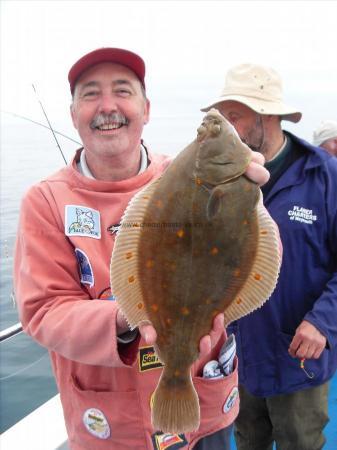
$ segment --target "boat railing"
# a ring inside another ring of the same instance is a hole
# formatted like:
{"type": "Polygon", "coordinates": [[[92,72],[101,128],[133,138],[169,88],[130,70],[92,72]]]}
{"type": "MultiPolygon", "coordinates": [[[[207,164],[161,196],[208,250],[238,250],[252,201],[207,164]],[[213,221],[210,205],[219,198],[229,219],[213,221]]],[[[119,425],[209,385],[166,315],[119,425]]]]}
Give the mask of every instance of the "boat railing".
{"type": "Polygon", "coordinates": [[[21,322],[19,322],[1,331],[0,332],[0,342],[4,341],[22,332],[23,330],[23,328],[21,322]]]}

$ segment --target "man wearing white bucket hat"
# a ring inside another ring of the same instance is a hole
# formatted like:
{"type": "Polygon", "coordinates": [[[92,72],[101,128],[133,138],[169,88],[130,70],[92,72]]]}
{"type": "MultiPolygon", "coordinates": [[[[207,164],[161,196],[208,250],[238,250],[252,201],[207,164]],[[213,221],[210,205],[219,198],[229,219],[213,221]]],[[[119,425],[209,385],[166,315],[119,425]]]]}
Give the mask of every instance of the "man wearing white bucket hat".
{"type": "Polygon", "coordinates": [[[232,324],[228,329],[236,334],[239,362],[240,402],[240,412],[235,424],[235,438],[239,450],[271,450],[274,440],[280,449],[317,450],[323,447],[325,439],[322,431],[328,420],[327,409],[328,381],[333,375],[337,367],[337,209],[337,160],[321,149],[313,146],[281,128],[281,120],[287,120],[297,123],[302,115],[297,109],[285,104],[282,98],[282,84],[279,76],[273,69],[251,64],[242,64],[228,71],[224,88],[220,96],[211,102],[203,111],[215,107],[232,123],[243,141],[253,149],[263,153],[271,178],[262,188],[265,206],[278,225],[283,245],[283,261],[278,284],[269,301],[260,309],[232,324]]]}
{"type": "Polygon", "coordinates": [[[337,121],[329,120],[325,120],[327,121],[322,121],[320,125],[316,129],[313,134],[313,143],[314,145],[322,147],[332,155],[337,157],[337,121]]]}

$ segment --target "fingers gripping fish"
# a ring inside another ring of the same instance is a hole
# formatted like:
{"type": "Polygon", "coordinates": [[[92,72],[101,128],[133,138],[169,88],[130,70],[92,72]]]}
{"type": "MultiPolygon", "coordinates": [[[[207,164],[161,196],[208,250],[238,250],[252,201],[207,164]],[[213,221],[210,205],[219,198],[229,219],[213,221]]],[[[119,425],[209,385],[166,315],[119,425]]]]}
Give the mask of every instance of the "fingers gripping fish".
{"type": "Polygon", "coordinates": [[[118,302],[131,327],[135,329],[142,321],[150,321],[157,331],[156,353],[165,366],[154,395],[152,414],[153,427],[164,432],[179,433],[193,431],[199,427],[200,417],[199,400],[191,379],[191,366],[197,359],[200,338],[210,332],[214,316],[224,311],[226,325],[259,307],[269,298],[276,285],[280,264],[279,244],[276,226],[262,204],[262,195],[258,185],[249,180],[244,173],[250,161],[250,150],[241,141],[235,130],[214,108],[207,114],[198,130],[197,139],[178,155],[163,175],[140,192],[132,199],[124,215],[116,240],[111,263],[111,285],[118,302]]]}

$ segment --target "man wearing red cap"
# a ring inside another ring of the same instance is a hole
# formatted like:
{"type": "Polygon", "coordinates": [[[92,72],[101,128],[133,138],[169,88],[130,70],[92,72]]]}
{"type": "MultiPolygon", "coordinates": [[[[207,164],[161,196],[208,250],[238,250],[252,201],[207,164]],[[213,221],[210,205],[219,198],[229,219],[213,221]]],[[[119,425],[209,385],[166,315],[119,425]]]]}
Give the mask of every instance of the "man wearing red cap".
{"type": "MultiPolygon", "coordinates": [[[[193,375],[200,399],[201,413],[200,429],[184,435],[165,434],[153,429],[151,423],[151,397],[161,373],[161,364],[156,355],[153,346],[156,336],[154,328],[149,324],[131,332],[110,291],[109,265],[117,228],[127,204],[136,192],[161,175],[169,163],[169,158],[150,153],[141,138],[144,124],[148,123],[150,106],[145,91],[145,64],[139,56],[129,51],[112,48],[102,48],[87,54],[74,64],[69,73],[69,82],[72,95],[71,116],[84,146],[78,150],[71,164],[30,189],[23,200],[15,258],[15,289],[24,330],[49,350],[61,398],[71,450],[178,449],[228,449],[228,428],[238,413],[237,384],[237,370],[230,376],[214,381],[201,378],[201,364],[195,363],[193,375]]],[[[219,349],[226,337],[222,314],[215,319],[212,333],[200,341],[201,360],[213,360],[215,349],[219,349]]],[[[266,181],[266,172],[259,163],[264,159],[255,156],[256,162],[251,164],[247,171],[248,176],[260,183],[266,181]]]]}

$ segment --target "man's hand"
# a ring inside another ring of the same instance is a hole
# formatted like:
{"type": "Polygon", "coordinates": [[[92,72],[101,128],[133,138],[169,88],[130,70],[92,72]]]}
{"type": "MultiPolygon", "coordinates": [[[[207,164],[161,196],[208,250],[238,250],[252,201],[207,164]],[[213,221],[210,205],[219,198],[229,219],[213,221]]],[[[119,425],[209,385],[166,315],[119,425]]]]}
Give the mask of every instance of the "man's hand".
{"type": "Polygon", "coordinates": [[[269,180],[270,176],[268,170],[263,167],[265,160],[264,156],[260,152],[251,151],[252,155],[252,159],[246,170],[245,175],[253,181],[261,186],[265,184],[269,180]]]}
{"type": "MultiPolygon", "coordinates": [[[[213,327],[209,334],[202,337],[199,344],[200,358],[205,357],[209,354],[211,350],[218,342],[224,330],[224,314],[222,313],[216,316],[213,322],[213,327]]],[[[139,325],[139,331],[145,341],[149,345],[153,345],[156,341],[157,335],[155,330],[153,326],[147,322],[143,324],[139,325]]]]}
{"type": "Polygon", "coordinates": [[[327,341],[326,337],[321,334],[317,329],[317,328],[307,321],[303,320],[296,330],[295,336],[293,338],[288,350],[291,356],[293,357],[309,359],[318,359],[325,347],[327,341]]]}

